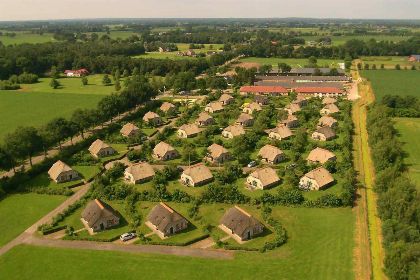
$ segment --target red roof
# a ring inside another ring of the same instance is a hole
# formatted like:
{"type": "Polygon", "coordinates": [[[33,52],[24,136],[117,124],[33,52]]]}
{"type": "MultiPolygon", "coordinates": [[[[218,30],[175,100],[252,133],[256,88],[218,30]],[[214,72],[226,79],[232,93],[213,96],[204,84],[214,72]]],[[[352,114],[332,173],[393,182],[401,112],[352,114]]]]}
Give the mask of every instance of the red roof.
{"type": "Polygon", "coordinates": [[[75,70],[65,70],[64,72],[65,74],[70,73],[78,73],[83,74],[87,74],[90,72],[87,69],[83,68],[75,70]]]}
{"type": "Polygon", "coordinates": [[[343,93],[343,90],[335,87],[297,87],[299,88],[295,88],[295,92],[298,93],[343,93]]]}
{"type": "Polygon", "coordinates": [[[249,92],[258,93],[262,92],[267,93],[288,93],[287,89],[281,86],[243,86],[240,88],[240,92],[249,92]]]}

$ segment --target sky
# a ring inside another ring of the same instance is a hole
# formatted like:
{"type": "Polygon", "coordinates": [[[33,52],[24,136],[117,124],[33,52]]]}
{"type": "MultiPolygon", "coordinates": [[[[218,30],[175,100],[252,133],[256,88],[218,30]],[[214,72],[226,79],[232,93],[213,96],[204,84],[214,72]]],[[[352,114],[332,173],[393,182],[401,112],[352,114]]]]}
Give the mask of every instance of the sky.
{"type": "Polygon", "coordinates": [[[373,19],[420,19],[420,0],[340,0],[259,0],[0,0],[0,21],[15,20],[77,19],[86,18],[272,18],[295,17],[326,18],[373,19]]]}

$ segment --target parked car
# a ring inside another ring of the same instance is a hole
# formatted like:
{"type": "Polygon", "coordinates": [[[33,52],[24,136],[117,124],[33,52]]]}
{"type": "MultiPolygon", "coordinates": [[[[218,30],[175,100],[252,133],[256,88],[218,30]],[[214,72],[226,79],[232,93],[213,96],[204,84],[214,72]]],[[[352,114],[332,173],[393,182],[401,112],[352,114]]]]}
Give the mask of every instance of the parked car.
{"type": "Polygon", "coordinates": [[[257,163],[256,161],[252,161],[248,163],[247,167],[252,168],[250,167],[254,167],[258,164],[257,163]]]}
{"type": "Polygon", "coordinates": [[[132,239],[136,237],[136,234],[134,233],[125,233],[121,235],[120,238],[121,241],[127,241],[132,239]]]}

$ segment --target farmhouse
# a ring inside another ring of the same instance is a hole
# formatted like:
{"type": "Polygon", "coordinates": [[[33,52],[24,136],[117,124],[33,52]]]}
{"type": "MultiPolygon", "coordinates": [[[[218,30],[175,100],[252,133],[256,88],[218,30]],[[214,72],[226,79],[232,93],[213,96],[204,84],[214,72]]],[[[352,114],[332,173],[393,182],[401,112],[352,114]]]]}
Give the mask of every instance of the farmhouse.
{"type": "Polygon", "coordinates": [[[267,105],[269,102],[269,100],[267,96],[257,95],[255,95],[254,100],[257,104],[262,105],[260,106],[267,105]]]}
{"type": "Polygon", "coordinates": [[[79,174],[75,171],[69,166],[60,160],[56,161],[51,167],[48,172],[48,174],[53,181],[57,183],[62,183],[70,181],[80,179],[79,174]]]}
{"type": "Polygon", "coordinates": [[[234,99],[231,95],[227,94],[222,94],[220,98],[219,97],[219,102],[223,104],[221,105],[227,105],[231,104],[234,100],[234,99]]]}
{"type": "Polygon", "coordinates": [[[323,164],[327,162],[328,161],[334,161],[337,159],[336,158],[335,154],[328,150],[318,147],[317,147],[310,152],[307,158],[307,161],[310,163],[319,163],[323,164]]]}
{"type": "Polygon", "coordinates": [[[223,104],[221,102],[217,101],[213,102],[212,102],[206,105],[205,110],[206,112],[210,113],[214,113],[221,112],[223,109],[223,104]]]}
{"type": "Polygon", "coordinates": [[[337,87],[298,87],[293,90],[299,95],[312,97],[311,96],[317,97],[334,96],[339,96],[345,94],[344,90],[337,87]]]}
{"type": "Polygon", "coordinates": [[[204,185],[212,181],[213,180],[213,176],[209,168],[202,163],[198,163],[198,164],[187,167],[186,168],[181,175],[181,182],[185,185],[194,187],[204,185]]]}
{"type": "Polygon", "coordinates": [[[323,116],[319,119],[318,124],[318,128],[322,127],[327,126],[331,128],[336,128],[338,125],[338,123],[336,119],[332,117],[328,116],[323,116]]]}
{"type": "Polygon", "coordinates": [[[306,190],[318,190],[326,188],[334,182],[334,179],[327,169],[323,167],[319,167],[305,174],[300,180],[299,184],[299,188],[306,190]]]}
{"type": "Polygon", "coordinates": [[[89,74],[89,71],[87,69],[83,68],[79,69],[73,70],[65,70],[64,73],[67,77],[78,77],[85,76],[89,74]]]}
{"type": "Polygon", "coordinates": [[[337,102],[337,99],[332,97],[324,97],[322,101],[322,103],[323,105],[334,104],[337,102]]]}
{"type": "Polygon", "coordinates": [[[240,125],[244,127],[248,127],[253,125],[254,119],[251,115],[245,113],[241,113],[237,120],[236,121],[236,125],[240,125]]]}
{"type": "Polygon", "coordinates": [[[197,136],[201,131],[201,129],[195,124],[185,124],[178,128],[177,135],[181,138],[191,138],[197,136]]]}
{"type": "Polygon", "coordinates": [[[187,228],[189,223],[185,218],[170,207],[166,203],[161,202],[152,208],[148,216],[146,224],[154,230],[158,231],[159,235],[162,237],[166,237],[177,233],[187,228]]]}
{"type": "Polygon", "coordinates": [[[315,132],[312,133],[311,138],[315,140],[323,141],[327,141],[332,139],[335,138],[336,135],[333,129],[327,126],[323,126],[325,127],[318,128],[315,132]]]}
{"type": "Polygon", "coordinates": [[[258,86],[242,86],[240,89],[240,95],[256,94],[274,96],[281,96],[288,95],[288,91],[286,88],[279,86],[260,86],[256,85],[258,86]]]}
{"type": "Polygon", "coordinates": [[[135,125],[131,123],[128,123],[124,125],[120,131],[120,133],[125,137],[129,137],[127,138],[134,137],[140,134],[140,129],[135,125]]]}
{"type": "Polygon", "coordinates": [[[408,59],[409,62],[420,62],[420,55],[410,55],[408,59]]]}
{"type": "Polygon", "coordinates": [[[222,146],[217,144],[211,144],[207,149],[208,153],[206,155],[205,159],[210,162],[215,163],[222,163],[230,159],[232,157],[231,156],[228,150],[222,146]]]}
{"type": "Polygon", "coordinates": [[[215,122],[214,118],[206,112],[201,112],[195,122],[198,126],[206,126],[214,124],[215,122]]]}
{"type": "Polygon", "coordinates": [[[260,222],[245,211],[237,206],[234,206],[226,211],[226,212],[221,219],[220,223],[220,227],[226,232],[232,234],[235,239],[240,241],[249,240],[263,232],[264,226],[260,222]]]}
{"type": "Polygon", "coordinates": [[[88,150],[95,158],[98,158],[112,155],[116,153],[116,151],[110,146],[99,139],[97,139],[91,144],[88,150]]]}
{"type": "Polygon", "coordinates": [[[126,168],[124,173],[124,177],[126,181],[132,184],[137,184],[145,182],[150,180],[154,177],[155,173],[152,167],[149,163],[145,162],[140,162],[142,163],[137,163],[130,166],[126,168]]]}
{"type": "Polygon", "coordinates": [[[243,127],[239,125],[233,125],[226,127],[222,132],[222,136],[226,138],[232,139],[232,138],[245,134],[245,131],[243,127]]]}
{"type": "Polygon", "coordinates": [[[175,112],[176,110],[176,106],[169,102],[165,102],[160,106],[160,110],[164,113],[167,114],[171,114],[175,112]]]}
{"type": "Polygon", "coordinates": [[[268,133],[270,139],[282,140],[291,137],[293,134],[291,130],[286,126],[277,126],[276,128],[272,129],[266,130],[266,133],[268,133]]]}
{"type": "Polygon", "coordinates": [[[163,122],[162,121],[160,117],[157,113],[149,111],[143,116],[143,120],[147,123],[154,125],[159,125],[163,122]]]}
{"type": "Polygon", "coordinates": [[[320,114],[323,115],[327,115],[336,113],[340,111],[338,107],[334,104],[329,104],[325,106],[320,110],[320,114]]]}
{"type": "Polygon", "coordinates": [[[161,141],[154,147],[153,152],[153,157],[158,160],[163,160],[163,161],[172,159],[177,157],[178,156],[178,152],[170,145],[162,141],[161,141]]]}
{"type": "Polygon", "coordinates": [[[246,183],[247,181],[247,186],[252,189],[260,189],[262,190],[267,189],[276,185],[280,182],[280,179],[277,174],[275,170],[269,167],[265,167],[256,170],[250,174],[247,178],[246,183]]]}
{"type": "Polygon", "coordinates": [[[287,114],[291,114],[290,115],[295,113],[301,111],[301,106],[299,104],[295,103],[290,103],[292,104],[289,104],[283,109],[289,113],[287,114]]]}
{"type": "Polygon", "coordinates": [[[96,232],[104,230],[115,226],[119,224],[120,218],[117,212],[110,206],[104,202],[99,199],[96,199],[89,202],[86,207],[83,211],[81,217],[83,224],[88,227],[91,232],[96,232]]]}
{"type": "Polygon", "coordinates": [[[258,111],[257,112],[262,110],[262,108],[258,103],[254,102],[247,104],[244,105],[243,112],[249,114],[253,114],[254,111],[258,111]]]}
{"type": "Polygon", "coordinates": [[[289,114],[286,118],[278,122],[277,126],[285,126],[289,128],[294,128],[299,126],[299,122],[297,117],[293,115],[289,114]]]}
{"type": "Polygon", "coordinates": [[[272,145],[267,144],[261,148],[258,154],[262,161],[271,164],[276,164],[280,162],[284,159],[284,153],[278,148],[272,145]]]}

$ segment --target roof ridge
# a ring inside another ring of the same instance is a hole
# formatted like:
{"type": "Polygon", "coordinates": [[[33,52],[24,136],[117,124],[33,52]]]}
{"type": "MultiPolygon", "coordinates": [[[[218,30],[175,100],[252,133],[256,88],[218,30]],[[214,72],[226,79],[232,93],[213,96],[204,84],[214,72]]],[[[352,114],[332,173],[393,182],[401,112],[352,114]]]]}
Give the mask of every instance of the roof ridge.
{"type": "Polygon", "coordinates": [[[163,202],[160,202],[160,205],[170,212],[170,213],[174,213],[174,210],[169,206],[163,202]]]}
{"type": "Polygon", "coordinates": [[[238,206],[236,204],[234,207],[238,210],[244,214],[249,217],[251,217],[251,214],[250,214],[238,206]]]}

